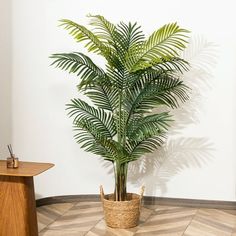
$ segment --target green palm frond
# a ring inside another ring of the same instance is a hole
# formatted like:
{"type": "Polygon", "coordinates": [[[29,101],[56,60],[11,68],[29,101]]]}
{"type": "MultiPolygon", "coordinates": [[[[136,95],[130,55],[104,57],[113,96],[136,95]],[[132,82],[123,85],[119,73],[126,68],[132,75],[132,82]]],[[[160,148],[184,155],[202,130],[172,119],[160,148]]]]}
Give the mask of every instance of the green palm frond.
{"type": "Polygon", "coordinates": [[[153,68],[160,71],[164,73],[168,73],[168,72],[172,74],[177,72],[184,73],[184,72],[189,70],[189,63],[183,59],[178,57],[168,57],[161,59],[161,62],[159,62],[153,65],[153,68]]]}
{"type": "Polygon", "coordinates": [[[116,26],[100,15],[89,15],[87,16],[91,19],[90,24],[90,25],[94,27],[94,32],[100,41],[102,41],[105,46],[106,44],[106,47],[111,48],[112,48],[112,50],[110,49],[110,54],[109,59],[111,63],[109,64],[113,66],[113,67],[118,68],[122,67],[121,61],[119,57],[120,54],[122,50],[121,49],[118,42],[118,39],[120,36],[117,31],[116,26]]]}
{"type": "Polygon", "coordinates": [[[112,64],[113,62],[112,53],[113,55],[115,54],[113,51],[112,47],[109,47],[109,45],[103,43],[93,32],[89,30],[85,27],[74,22],[70,20],[64,19],[60,20],[60,22],[62,22],[60,26],[64,26],[65,29],[69,31],[69,32],[74,38],[77,42],[81,42],[85,41],[86,43],[85,47],[89,50],[88,51],[100,54],[106,58],[108,62],[112,64]]]}
{"type": "Polygon", "coordinates": [[[86,121],[79,121],[75,124],[74,129],[75,133],[74,138],[76,139],[77,143],[81,144],[81,148],[84,148],[86,152],[87,151],[97,155],[103,156],[106,160],[113,161],[119,156],[119,152],[118,152],[113,140],[105,138],[96,128],[95,126],[90,123],[86,121]]]}
{"type": "Polygon", "coordinates": [[[147,68],[148,69],[141,70],[134,72],[128,73],[127,77],[128,87],[128,88],[132,88],[134,87],[136,83],[140,83],[144,84],[148,82],[153,81],[156,79],[163,78],[164,76],[166,79],[169,75],[169,77],[174,77],[179,73],[181,74],[189,70],[189,63],[184,60],[180,58],[176,57],[172,58],[163,58],[161,62],[157,63],[151,67],[147,68]]]}
{"type": "Polygon", "coordinates": [[[113,88],[110,83],[108,83],[107,81],[101,84],[95,84],[94,86],[90,86],[90,87],[85,93],[85,95],[89,97],[94,104],[100,108],[106,110],[113,112],[118,108],[118,101],[119,103],[118,94],[118,90],[113,88]]]}
{"type": "Polygon", "coordinates": [[[106,136],[112,139],[113,137],[116,133],[116,128],[112,113],[105,112],[103,109],[96,109],[80,99],[72,99],[70,104],[67,104],[67,108],[69,111],[68,115],[74,118],[74,124],[78,123],[80,121],[84,123],[86,120],[87,124],[88,122],[92,123],[90,124],[96,126],[97,131],[106,136]]]}
{"type": "Polygon", "coordinates": [[[118,46],[120,58],[123,63],[123,65],[126,65],[126,56],[130,48],[135,47],[133,46],[137,47],[143,43],[144,39],[144,35],[140,28],[142,28],[136,24],[138,23],[131,24],[130,22],[127,24],[123,22],[119,22],[121,23],[117,25],[117,34],[116,32],[117,37],[116,37],[118,42],[119,48],[118,46]]]}
{"type": "Polygon", "coordinates": [[[72,35],[77,42],[87,41],[87,44],[84,46],[87,47],[89,51],[96,52],[98,52],[105,56],[106,56],[107,50],[106,46],[103,44],[93,32],[87,29],[87,28],[72,21],[67,19],[63,19],[59,21],[61,22],[60,26],[62,26],[67,30],[68,30],[70,35],[72,35]]]}
{"type": "Polygon", "coordinates": [[[139,45],[140,43],[144,41],[144,35],[142,31],[139,29],[142,27],[138,26],[137,27],[137,23],[133,24],[132,23],[126,24],[122,22],[116,26],[102,16],[100,15],[89,15],[90,19],[91,17],[90,25],[93,26],[97,37],[105,44],[107,44],[115,49],[117,55],[119,55],[119,59],[124,62],[124,60],[125,56],[128,51],[129,48],[135,45],[139,45]]]}
{"type": "Polygon", "coordinates": [[[80,87],[81,88],[85,86],[88,86],[96,82],[96,83],[100,82],[101,83],[106,79],[106,75],[104,71],[96,65],[93,62],[89,57],[83,54],[78,52],[73,52],[75,53],[68,53],[52,54],[51,58],[55,61],[50,65],[54,65],[59,68],[63,70],[69,71],[69,73],[75,73],[81,80],[79,88],[80,87]]]}
{"type": "Polygon", "coordinates": [[[107,44],[115,47],[116,43],[116,26],[110,22],[104,17],[100,15],[89,15],[87,16],[91,18],[90,25],[94,26],[94,29],[96,33],[96,36],[102,41],[106,43],[109,43],[107,44]]]}
{"type": "Polygon", "coordinates": [[[124,89],[126,84],[127,84],[127,81],[125,75],[125,71],[123,70],[118,70],[113,68],[109,66],[107,66],[107,71],[106,73],[110,80],[112,84],[115,89],[120,89],[120,90],[124,89]]]}
{"type": "Polygon", "coordinates": [[[127,128],[127,135],[128,139],[137,141],[139,140],[143,140],[144,137],[149,137],[162,134],[166,132],[168,129],[172,120],[170,119],[171,117],[168,112],[161,112],[163,113],[145,116],[137,117],[139,118],[134,118],[129,124],[127,128]]]}
{"type": "Polygon", "coordinates": [[[154,80],[158,78],[163,77],[163,74],[170,74],[166,71],[164,71],[160,69],[150,68],[148,68],[144,70],[140,70],[135,72],[128,73],[127,80],[128,81],[128,85],[127,89],[131,89],[139,84],[144,86],[146,83],[154,80]]]}
{"type": "Polygon", "coordinates": [[[150,153],[157,149],[159,147],[164,143],[165,137],[163,134],[159,134],[159,135],[147,138],[143,140],[137,141],[138,142],[133,141],[133,140],[129,142],[128,140],[127,145],[127,146],[129,150],[129,158],[126,160],[129,162],[134,161],[138,159],[142,156],[148,153],[150,153]]]}
{"type": "Polygon", "coordinates": [[[169,76],[165,76],[156,79],[153,81],[146,81],[146,83],[142,84],[142,81],[135,84],[135,86],[127,91],[127,95],[128,97],[126,105],[127,108],[130,112],[130,114],[137,112],[145,113],[149,110],[154,108],[159,105],[165,105],[172,108],[177,108],[179,105],[179,100],[182,102],[186,101],[189,97],[187,93],[188,88],[183,82],[178,79],[169,76]]]}
{"type": "Polygon", "coordinates": [[[181,28],[175,23],[165,25],[161,28],[153,33],[142,45],[135,46],[131,48],[127,56],[127,60],[126,65],[129,70],[134,72],[138,70],[147,68],[158,62],[161,62],[161,58],[178,56],[178,51],[184,49],[187,43],[185,34],[190,32],[181,28]]]}
{"type": "Polygon", "coordinates": [[[138,26],[137,23],[132,24],[130,22],[127,24],[123,22],[122,21],[119,25],[118,23],[117,29],[121,37],[120,43],[126,52],[127,52],[129,48],[140,45],[143,43],[145,38],[143,33],[141,30],[141,26],[138,26]]]}

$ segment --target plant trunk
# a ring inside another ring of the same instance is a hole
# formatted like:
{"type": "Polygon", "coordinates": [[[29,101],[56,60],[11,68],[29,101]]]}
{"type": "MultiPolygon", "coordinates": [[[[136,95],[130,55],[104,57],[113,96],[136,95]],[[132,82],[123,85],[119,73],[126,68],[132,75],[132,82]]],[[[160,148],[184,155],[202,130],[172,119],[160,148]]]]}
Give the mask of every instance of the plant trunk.
{"type": "Polygon", "coordinates": [[[126,189],[127,183],[127,175],[128,163],[124,163],[120,164],[119,162],[116,162],[114,165],[115,182],[115,186],[114,199],[116,201],[125,201],[127,198],[127,187],[126,189]]]}

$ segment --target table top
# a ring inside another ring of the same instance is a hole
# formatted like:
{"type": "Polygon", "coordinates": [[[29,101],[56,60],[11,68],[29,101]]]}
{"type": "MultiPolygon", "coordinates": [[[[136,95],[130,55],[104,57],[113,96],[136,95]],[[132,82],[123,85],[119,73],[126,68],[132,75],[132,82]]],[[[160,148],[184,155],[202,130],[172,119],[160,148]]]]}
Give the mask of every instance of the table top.
{"type": "Polygon", "coordinates": [[[17,176],[28,177],[35,176],[53,167],[55,165],[51,163],[45,163],[27,162],[19,161],[19,167],[15,169],[7,168],[6,165],[6,161],[4,160],[0,160],[0,175],[9,176],[17,176]]]}

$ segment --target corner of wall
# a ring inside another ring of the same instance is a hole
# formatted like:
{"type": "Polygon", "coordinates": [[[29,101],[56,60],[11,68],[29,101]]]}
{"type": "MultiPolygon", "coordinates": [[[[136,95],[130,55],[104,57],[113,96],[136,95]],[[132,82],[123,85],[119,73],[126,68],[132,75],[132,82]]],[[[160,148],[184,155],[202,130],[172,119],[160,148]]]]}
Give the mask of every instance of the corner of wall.
{"type": "Polygon", "coordinates": [[[1,0],[0,17],[0,26],[1,30],[0,39],[0,56],[1,54],[0,61],[0,115],[1,113],[0,120],[0,159],[5,158],[7,154],[7,150],[6,145],[11,142],[11,84],[11,59],[12,61],[11,52],[11,1],[7,0],[1,0]]]}

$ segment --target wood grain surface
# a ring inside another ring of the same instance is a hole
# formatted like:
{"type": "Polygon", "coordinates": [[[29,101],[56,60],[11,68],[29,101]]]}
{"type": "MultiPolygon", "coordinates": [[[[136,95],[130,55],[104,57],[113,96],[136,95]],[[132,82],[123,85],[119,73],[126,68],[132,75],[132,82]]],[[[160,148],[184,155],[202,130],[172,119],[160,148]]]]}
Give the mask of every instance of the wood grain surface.
{"type": "Polygon", "coordinates": [[[0,163],[0,225],[0,236],[38,236],[38,230],[36,210],[36,206],[34,189],[33,176],[37,175],[41,173],[54,166],[53,164],[47,163],[23,162],[19,162],[19,168],[15,169],[11,169],[6,167],[6,161],[1,160],[0,163]]]}
{"type": "Polygon", "coordinates": [[[0,175],[9,176],[35,176],[45,171],[54,166],[54,164],[48,163],[44,163],[28,162],[24,162],[20,161],[19,164],[19,168],[15,169],[7,168],[6,165],[6,161],[4,160],[0,160],[0,175]]]}
{"type": "Polygon", "coordinates": [[[162,205],[145,205],[142,207],[140,221],[138,226],[130,229],[116,229],[107,227],[104,221],[102,205],[100,202],[82,201],[70,203],[62,203],[42,206],[38,208],[38,220],[40,228],[39,236],[236,236],[236,210],[229,210],[187,207],[162,205]]]}
{"type": "Polygon", "coordinates": [[[0,176],[0,201],[1,205],[0,216],[0,236],[37,236],[38,232],[36,212],[36,208],[34,190],[33,177],[28,177],[6,176],[0,176]]]}

